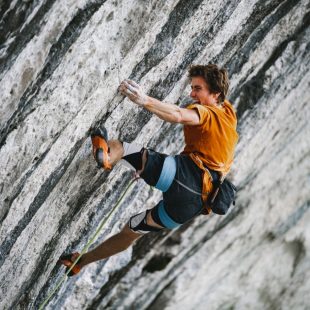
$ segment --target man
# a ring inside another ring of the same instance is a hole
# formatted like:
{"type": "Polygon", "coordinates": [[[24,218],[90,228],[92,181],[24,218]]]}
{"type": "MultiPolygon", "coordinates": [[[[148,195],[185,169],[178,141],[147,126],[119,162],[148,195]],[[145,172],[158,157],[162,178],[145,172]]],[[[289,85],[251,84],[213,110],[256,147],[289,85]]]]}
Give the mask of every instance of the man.
{"type": "MultiPolygon", "coordinates": [[[[72,270],[69,275],[73,275],[79,272],[81,268],[93,262],[109,257],[126,249],[137,239],[151,231],[158,231],[162,229],[173,229],[190,220],[203,212],[209,213],[211,211],[205,208],[205,202],[212,189],[212,182],[216,181],[222,176],[227,174],[231,166],[238,137],[236,130],[237,121],[235,112],[230,103],[225,99],[229,85],[227,71],[213,64],[191,66],[189,70],[189,77],[191,81],[191,91],[190,95],[194,102],[186,108],[181,108],[176,105],[162,102],[143,93],[139,85],[130,80],[123,81],[119,87],[119,91],[134,103],[146,109],[165,121],[173,123],[180,123],[184,125],[185,147],[182,153],[173,157],[143,148],[137,145],[115,140],[108,141],[106,129],[102,128],[92,134],[93,152],[97,163],[105,169],[110,169],[121,159],[134,168],[145,182],[163,191],[163,199],[153,208],[133,216],[125,226],[122,231],[108,239],[94,249],[83,255],[78,263],[72,270]]],[[[61,257],[60,262],[69,268],[80,253],[74,253],[61,257]]]]}

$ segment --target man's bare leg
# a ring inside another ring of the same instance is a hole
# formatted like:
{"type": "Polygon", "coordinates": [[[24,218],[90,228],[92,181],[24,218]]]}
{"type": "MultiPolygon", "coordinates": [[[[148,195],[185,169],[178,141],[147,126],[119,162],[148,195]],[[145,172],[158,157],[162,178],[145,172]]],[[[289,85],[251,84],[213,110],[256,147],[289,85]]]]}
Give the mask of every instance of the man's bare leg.
{"type": "Polygon", "coordinates": [[[107,258],[113,255],[123,251],[127,249],[134,241],[142,236],[142,234],[136,233],[131,230],[127,223],[122,230],[118,233],[114,235],[100,244],[99,246],[92,250],[84,254],[78,264],[82,267],[90,263],[107,258]]]}
{"type": "MultiPolygon", "coordinates": [[[[122,230],[118,233],[103,242],[96,248],[84,254],[83,255],[78,263],[81,268],[88,264],[93,262],[107,258],[113,255],[123,251],[127,249],[132,243],[144,234],[137,233],[133,231],[129,228],[127,223],[122,230]]],[[[110,150],[109,153],[109,160],[113,167],[124,155],[124,151],[123,146],[121,142],[117,140],[109,140],[108,145],[110,150]]],[[[151,214],[149,211],[147,218],[147,223],[152,226],[161,228],[161,226],[154,222],[151,216],[151,214]]],[[[146,160],[147,160],[146,149],[143,154],[142,161],[142,169],[136,172],[139,174],[141,174],[145,166],[146,160]]]]}
{"type": "MultiPolygon", "coordinates": [[[[137,233],[132,231],[129,227],[127,223],[122,230],[118,233],[114,235],[100,244],[99,246],[92,250],[84,254],[81,258],[78,264],[79,264],[81,268],[93,262],[104,259],[123,251],[127,249],[131,245],[132,245],[134,241],[143,236],[143,234],[137,233]]],[[[151,226],[161,228],[163,227],[154,222],[151,216],[151,212],[149,212],[147,218],[147,223],[151,226]]]]}
{"type": "Polygon", "coordinates": [[[124,153],[124,151],[122,143],[118,140],[109,140],[108,142],[109,150],[109,154],[108,152],[109,157],[109,161],[112,165],[113,166],[123,157],[124,153]]]}
{"type": "MultiPolygon", "coordinates": [[[[121,160],[124,155],[124,149],[122,143],[118,140],[109,140],[108,142],[109,150],[109,154],[108,152],[109,157],[109,161],[113,167],[119,160],[121,160]]],[[[142,158],[142,169],[136,172],[140,175],[144,169],[147,157],[147,152],[148,151],[144,150],[142,158]]]]}

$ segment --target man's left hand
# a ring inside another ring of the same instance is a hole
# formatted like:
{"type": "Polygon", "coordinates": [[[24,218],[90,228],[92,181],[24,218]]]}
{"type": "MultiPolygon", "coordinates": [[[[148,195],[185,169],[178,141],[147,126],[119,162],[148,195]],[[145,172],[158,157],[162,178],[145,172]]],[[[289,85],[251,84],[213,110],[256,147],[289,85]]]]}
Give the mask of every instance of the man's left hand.
{"type": "Polygon", "coordinates": [[[130,80],[127,79],[127,80],[122,81],[119,87],[119,91],[124,95],[128,97],[129,99],[135,103],[140,106],[144,106],[146,104],[147,100],[147,95],[143,92],[141,87],[136,83],[134,81],[130,80]]]}

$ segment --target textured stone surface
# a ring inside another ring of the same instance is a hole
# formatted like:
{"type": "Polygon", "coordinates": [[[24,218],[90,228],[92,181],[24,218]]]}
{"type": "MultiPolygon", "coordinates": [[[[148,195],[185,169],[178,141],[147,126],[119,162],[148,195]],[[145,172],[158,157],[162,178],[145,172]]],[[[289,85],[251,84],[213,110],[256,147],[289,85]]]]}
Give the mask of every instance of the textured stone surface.
{"type": "MultiPolygon", "coordinates": [[[[237,204],[227,216],[199,217],[175,231],[150,234],[138,241],[134,247],[105,261],[88,266],[79,276],[66,282],[48,304],[49,309],[309,309],[310,269],[309,253],[310,249],[310,161],[309,88],[310,84],[309,41],[309,4],[308,0],[192,1],[103,1],[44,0],[40,1],[0,1],[0,8],[0,203],[0,309],[37,309],[63,275],[63,269],[56,265],[57,258],[64,252],[82,249],[128,184],[132,173],[119,165],[110,174],[98,170],[92,158],[89,130],[98,124],[105,122],[111,137],[134,141],[174,155],[183,148],[182,126],[165,123],[116,94],[121,79],[130,77],[140,83],[151,96],[181,105],[188,103],[189,88],[185,72],[190,64],[214,62],[227,67],[231,78],[230,98],[238,112],[240,139],[231,176],[239,188],[237,204]]],[[[118,231],[132,214],[155,205],[161,194],[139,181],[125,201],[108,221],[97,242],[118,231]]]]}

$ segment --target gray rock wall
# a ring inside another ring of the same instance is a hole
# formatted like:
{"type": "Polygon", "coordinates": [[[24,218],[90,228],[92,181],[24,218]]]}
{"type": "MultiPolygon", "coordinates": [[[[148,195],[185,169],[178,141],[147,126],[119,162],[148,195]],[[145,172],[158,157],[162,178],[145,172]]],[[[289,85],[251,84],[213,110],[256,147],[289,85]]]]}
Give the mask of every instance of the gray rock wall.
{"type": "MultiPolygon", "coordinates": [[[[309,0],[188,1],[107,1],[42,0],[38,1],[0,1],[0,98],[0,309],[37,309],[63,276],[63,269],[55,264],[62,253],[82,249],[111,209],[131,179],[131,171],[117,165],[110,174],[97,169],[91,154],[90,129],[103,122],[109,130],[110,137],[133,141],[172,154],[180,152],[183,146],[182,126],[165,123],[128,101],[116,92],[121,79],[130,78],[142,84],[147,93],[157,98],[182,105],[188,102],[189,87],[186,70],[191,63],[216,63],[227,68],[231,78],[230,99],[238,111],[240,139],[231,176],[239,189],[237,203],[227,216],[200,216],[176,230],[147,235],[126,251],[107,260],[88,266],[80,275],[64,283],[47,305],[47,309],[309,309],[310,267],[309,252],[310,248],[309,209],[310,204],[309,45],[309,0]]],[[[130,216],[156,204],[161,194],[138,181],[125,200],[110,218],[101,232],[97,242],[120,230],[130,216]]]]}

